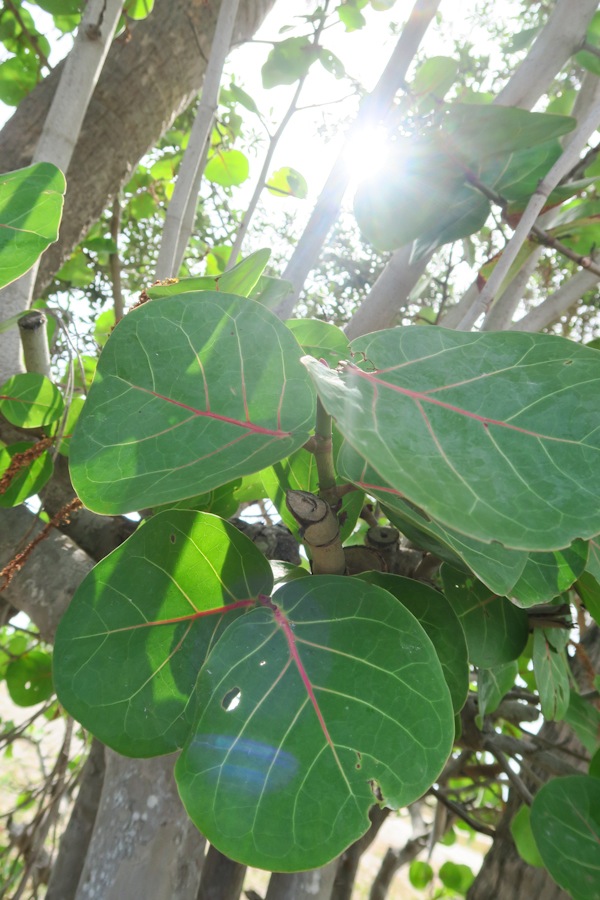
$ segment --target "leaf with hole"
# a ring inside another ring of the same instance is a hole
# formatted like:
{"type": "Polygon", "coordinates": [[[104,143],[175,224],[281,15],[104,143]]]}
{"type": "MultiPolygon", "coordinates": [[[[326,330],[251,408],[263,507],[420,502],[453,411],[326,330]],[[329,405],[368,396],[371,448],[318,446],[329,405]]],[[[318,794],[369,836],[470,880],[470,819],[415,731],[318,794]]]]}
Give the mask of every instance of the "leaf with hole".
{"type": "Polygon", "coordinates": [[[289,331],[273,314],[252,300],[206,290],[146,303],[129,313],[114,330],[100,358],[96,376],[71,441],[70,466],[75,489],[87,507],[104,514],[117,514],[176,501],[203,493],[238,477],[258,471],[285,457],[306,442],[314,420],[314,396],[300,360],[301,349],[289,331]]]}
{"type": "Polygon", "coordinates": [[[256,600],[259,593],[270,593],[273,579],[268,561],[245,535],[223,520],[209,514],[180,510],[157,513],[124,543],[100,562],[82,582],[58,627],[55,644],[54,677],[59,700],[72,715],[101,740],[122,754],[143,757],[168,753],[184,745],[194,716],[194,684],[208,651],[228,623],[256,600]]]}
{"type": "Polygon", "coordinates": [[[473,334],[430,327],[394,328],[359,338],[350,345],[357,363],[346,363],[334,372],[310,357],[303,358],[324,406],[349,444],[396,491],[442,525],[483,543],[497,542],[510,549],[540,551],[562,549],[576,539],[591,537],[600,530],[600,371],[597,351],[557,337],[510,332],[473,334]]]}
{"type": "Polygon", "coordinates": [[[220,851],[240,862],[276,871],[295,871],[317,866],[336,856],[369,828],[368,810],[377,795],[394,808],[419,797],[437,777],[451,749],[454,732],[453,712],[449,692],[432,644],[415,618],[385,590],[348,577],[312,576],[283,585],[269,602],[232,622],[208,657],[197,681],[199,715],[175,769],[183,805],[201,831],[220,851]]]}
{"type": "Polygon", "coordinates": [[[37,649],[32,649],[9,663],[6,670],[6,684],[10,697],[15,704],[24,707],[33,706],[46,700],[54,694],[54,688],[52,678],[52,657],[48,652],[37,649]]]}
{"type": "Polygon", "coordinates": [[[50,244],[56,241],[62,213],[63,200],[66,187],[64,175],[56,166],[48,163],[38,163],[26,168],[0,175],[0,288],[5,286],[28,271],[50,244]]]}
{"type": "Polygon", "coordinates": [[[586,775],[574,775],[552,779],[536,793],[531,809],[531,826],[536,843],[544,864],[554,880],[572,896],[573,900],[600,900],[600,780],[586,775]]]}

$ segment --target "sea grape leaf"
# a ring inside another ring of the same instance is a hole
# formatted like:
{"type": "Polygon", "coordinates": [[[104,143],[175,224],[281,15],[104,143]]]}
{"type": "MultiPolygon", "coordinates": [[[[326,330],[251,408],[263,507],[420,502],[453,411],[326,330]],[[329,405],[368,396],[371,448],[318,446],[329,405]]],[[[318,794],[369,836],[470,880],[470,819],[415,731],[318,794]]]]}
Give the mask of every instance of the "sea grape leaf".
{"type": "Polygon", "coordinates": [[[440,570],[445,594],[464,629],[470,659],[473,664],[482,668],[494,667],[517,659],[526,645],[528,634],[528,618],[526,612],[513,605],[507,598],[494,596],[487,587],[468,574],[444,564],[440,570]]]}
{"type": "Polygon", "coordinates": [[[525,551],[506,549],[495,543],[487,544],[445,527],[428,516],[423,510],[406,500],[400,492],[395,490],[379,476],[345,440],[337,457],[337,470],[340,475],[353,482],[380,501],[393,524],[404,534],[421,548],[438,556],[452,565],[469,569],[495,593],[501,596],[508,595],[522,572],[528,557],[525,551]]]}
{"type": "Polygon", "coordinates": [[[26,168],[0,175],[0,289],[25,273],[31,268],[47,247],[57,239],[66,185],[63,173],[55,166],[49,163],[37,163],[26,168]]]}
{"type": "Polygon", "coordinates": [[[310,357],[302,358],[326,407],[346,440],[393,488],[441,524],[483,542],[497,541],[508,548],[535,551],[562,549],[576,539],[592,537],[600,528],[600,390],[600,368],[597,351],[555,336],[512,332],[466,333],[431,327],[396,328],[359,338],[350,344],[358,364],[347,362],[334,372],[310,357]]]}
{"type": "Polygon", "coordinates": [[[219,150],[208,160],[203,174],[206,179],[225,187],[237,186],[246,181],[249,175],[249,165],[248,158],[241,151],[233,149],[219,150]]]}
{"type": "Polygon", "coordinates": [[[10,696],[14,703],[23,707],[33,706],[46,700],[54,693],[52,678],[52,656],[48,652],[37,649],[32,649],[10,662],[6,670],[6,685],[10,696]]]}
{"type": "Polygon", "coordinates": [[[600,535],[595,535],[589,542],[589,551],[588,560],[586,568],[597,581],[600,582],[600,535]]]}
{"type": "Polygon", "coordinates": [[[261,593],[269,594],[273,583],[269,563],[249,539],[229,523],[210,514],[171,509],[152,517],[118,548],[94,567],[79,587],[59,625],[55,641],[54,678],[59,700],[74,717],[106,744],[124,755],[143,757],[164,754],[183,746],[194,714],[193,691],[198,673],[208,651],[226,625],[261,593]],[[223,614],[206,614],[221,609],[223,614]]]}
{"type": "Polygon", "coordinates": [[[275,316],[255,301],[217,292],[204,291],[148,302],[128,314],[115,328],[101,356],[95,379],[71,440],[70,463],[74,487],[85,504],[98,513],[117,514],[176,501],[205,492],[239,477],[259,470],[288,455],[307,441],[314,417],[314,397],[299,359],[301,351],[293,336],[275,316]]]}
{"type": "Polygon", "coordinates": [[[520,108],[488,104],[480,105],[453,103],[449,108],[444,121],[444,128],[452,143],[452,151],[461,153],[465,159],[474,159],[479,161],[540,145],[570,132],[576,126],[576,121],[573,117],[531,112],[520,108]]]}
{"type": "Polygon", "coordinates": [[[293,83],[306,75],[310,67],[319,55],[319,48],[307,37],[291,37],[275,44],[269,54],[267,60],[262,68],[262,76],[263,86],[268,89],[280,85],[293,83]]]}
{"type": "Polygon", "coordinates": [[[511,590],[511,596],[517,599],[520,605],[528,607],[543,602],[549,602],[572,586],[585,569],[588,556],[588,543],[578,540],[565,549],[543,553],[530,553],[520,578],[511,590]]]}
{"type": "MultiPolygon", "coordinates": [[[[0,508],[5,508],[17,506],[27,498],[39,492],[44,486],[52,475],[53,467],[52,457],[48,451],[44,452],[29,462],[24,462],[14,474],[4,489],[0,485],[0,508]]],[[[0,480],[6,473],[15,455],[24,453],[36,445],[32,442],[17,442],[17,443],[0,448],[0,480]]]]}
{"type": "Polygon", "coordinates": [[[313,356],[317,359],[324,359],[329,366],[335,366],[341,361],[347,358],[350,352],[350,342],[342,330],[333,324],[314,319],[291,319],[285,323],[305,352],[313,356]]]}
{"type": "Polygon", "coordinates": [[[592,756],[598,747],[600,732],[600,711],[593,703],[583,698],[573,689],[570,694],[569,703],[564,719],[573,729],[581,742],[592,756]]]}
{"type": "Polygon", "coordinates": [[[306,199],[308,192],[308,187],[305,179],[300,172],[293,168],[289,167],[282,167],[275,171],[270,177],[265,186],[270,193],[279,197],[294,197],[298,199],[306,199]]]}
{"type": "Polygon", "coordinates": [[[541,867],[544,865],[535,841],[531,827],[530,818],[530,807],[523,805],[519,809],[511,821],[510,826],[510,831],[516,846],[518,852],[522,859],[530,865],[541,867]]]}
{"type": "Polygon", "coordinates": [[[587,610],[599,625],[600,623],[600,584],[591,571],[584,571],[577,581],[575,587],[581,599],[587,610]]]}
{"type": "Polygon", "coordinates": [[[9,378],[0,388],[0,411],[8,421],[17,426],[25,428],[35,428],[48,425],[58,420],[62,415],[64,408],[64,403],[60,392],[49,379],[39,373],[20,373],[9,378]]]}
{"type": "Polygon", "coordinates": [[[184,806],[202,833],[221,851],[235,860],[269,870],[295,871],[318,866],[333,858],[369,828],[368,810],[378,792],[393,809],[419,797],[437,777],[450,751],[454,734],[453,712],[449,691],[431,641],[413,616],[386,591],[349,577],[312,575],[281,586],[267,607],[253,610],[231,624],[208,657],[197,682],[199,716],[176,766],[176,777],[184,806]]]}
{"type": "Polygon", "coordinates": [[[419,622],[433,643],[449,688],[455,712],[459,712],[466,700],[469,687],[469,672],[467,647],[463,629],[451,606],[443,594],[415,580],[392,574],[370,571],[359,575],[358,578],[385,589],[409,610],[419,622]]]}
{"type": "Polygon", "coordinates": [[[574,775],[553,779],[546,783],[535,796],[531,809],[531,827],[542,859],[552,878],[572,896],[573,900],[600,900],[600,868],[598,862],[600,856],[600,780],[586,775],[574,775]]]}
{"type": "Polygon", "coordinates": [[[294,291],[292,283],[284,279],[271,276],[261,275],[249,296],[269,309],[274,310],[282,300],[289,296],[294,291]]]}
{"type": "Polygon", "coordinates": [[[496,710],[505,695],[513,686],[518,673],[518,662],[514,660],[509,662],[492,667],[479,669],[477,677],[478,691],[477,697],[478,701],[478,710],[477,723],[479,728],[483,728],[483,720],[484,716],[496,710]]]}
{"type": "Polygon", "coordinates": [[[208,290],[234,294],[244,297],[248,297],[256,286],[268,262],[271,252],[268,248],[264,248],[256,251],[242,260],[229,270],[214,276],[197,276],[180,279],[168,284],[158,284],[151,287],[146,291],[151,300],[193,292],[208,290]]]}
{"type": "Polygon", "coordinates": [[[547,719],[559,721],[565,717],[570,703],[570,673],[564,649],[557,649],[544,629],[536,627],[533,638],[533,666],[543,715],[547,719]]]}

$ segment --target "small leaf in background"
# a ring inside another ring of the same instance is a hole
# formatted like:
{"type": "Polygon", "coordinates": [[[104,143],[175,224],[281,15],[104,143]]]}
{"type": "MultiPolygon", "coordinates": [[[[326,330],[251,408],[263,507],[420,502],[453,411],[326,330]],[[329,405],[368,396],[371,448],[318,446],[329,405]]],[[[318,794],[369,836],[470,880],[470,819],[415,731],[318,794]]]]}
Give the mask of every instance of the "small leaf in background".
{"type": "Polygon", "coordinates": [[[474,665],[485,668],[493,667],[517,659],[525,646],[528,634],[528,618],[526,612],[513,605],[507,598],[494,596],[487,587],[469,575],[444,564],[441,570],[444,592],[459,620],[464,630],[469,652],[469,658],[474,665]]]}
{"type": "Polygon", "coordinates": [[[416,860],[410,864],[409,871],[409,880],[412,886],[418,889],[423,890],[433,879],[434,875],[432,867],[427,862],[416,860]]]}
{"type": "MultiPolygon", "coordinates": [[[[597,579],[592,575],[590,571],[585,571],[580,576],[575,584],[575,588],[587,610],[597,623],[600,624],[600,585],[597,579]]],[[[588,569],[590,565],[590,560],[588,560],[588,569]]]]}
{"type": "Polygon", "coordinates": [[[48,652],[35,649],[25,653],[17,659],[10,662],[7,667],[6,674],[6,683],[9,694],[15,704],[25,707],[35,705],[42,702],[52,696],[54,689],[52,678],[52,657],[48,652]]]}
{"type": "Polygon", "coordinates": [[[594,754],[598,745],[598,741],[600,734],[600,710],[591,702],[580,696],[573,688],[570,693],[569,704],[564,719],[573,729],[581,742],[590,754],[594,754]]]}
{"type": "Polygon", "coordinates": [[[100,347],[103,347],[108,339],[115,325],[115,316],[114,309],[110,308],[99,314],[96,319],[94,329],[94,338],[100,347]]]}
{"type": "Polygon", "coordinates": [[[267,60],[262,68],[262,76],[263,86],[267,89],[280,85],[291,84],[303,77],[317,58],[319,53],[318,48],[306,37],[291,37],[274,45],[268,56],[267,60]]]}
{"type": "Polygon", "coordinates": [[[46,450],[40,455],[35,457],[29,462],[24,462],[10,479],[3,490],[2,480],[16,455],[26,453],[36,446],[35,443],[22,442],[17,443],[0,448],[0,508],[7,508],[16,506],[42,489],[52,475],[53,467],[51,454],[46,450]]]}
{"type": "Polygon", "coordinates": [[[293,284],[286,280],[271,276],[261,275],[256,284],[248,296],[252,299],[262,304],[268,309],[275,310],[282,300],[294,293],[293,284]]]}
{"type": "Polygon", "coordinates": [[[351,32],[363,28],[366,24],[366,20],[362,14],[356,6],[349,3],[337,7],[337,12],[341,22],[344,24],[346,32],[351,32]]]}
{"type": "Polygon", "coordinates": [[[14,425],[25,428],[34,428],[48,425],[61,417],[64,409],[64,403],[61,394],[48,378],[37,373],[23,373],[10,377],[0,388],[0,412],[14,425]]]}
{"type": "Polygon", "coordinates": [[[511,821],[510,826],[510,831],[516,846],[518,853],[523,860],[530,865],[538,867],[543,867],[544,863],[539,851],[531,828],[530,813],[530,808],[524,804],[519,809],[511,821]]]}
{"type": "Polygon", "coordinates": [[[228,627],[208,657],[197,680],[199,715],[176,766],[176,778],[184,805],[199,829],[220,851],[238,861],[275,871],[298,871],[321,864],[337,855],[370,827],[367,813],[377,791],[393,809],[420,796],[438,775],[450,751],[455,731],[450,695],[433,646],[416,619],[386,591],[349,577],[312,575],[282,585],[270,606],[248,611],[228,627]]]}
{"type": "Polygon", "coordinates": [[[194,710],[192,695],[198,672],[210,647],[228,622],[260,593],[271,593],[272,577],[269,563],[248,538],[227,522],[212,515],[181,510],[170,510],[151,517],[129,539],[98,564],[82,582],[59,625],[55,642],[54,677],[59,700],[83,725],[120,753],[143,757],[163,754],[182,746],[188,734],[194,710]],[[227,615],[201,615],[224,606],[232,607],[227,615]]]}
{"type": "Polygon", "coordinates": [[[141,20],[147,17],[154,7],[154,0],[126,0],[123,9],[124,15],[133,20],[141,20]]]}
{"type": "Polygon", "coordinates": [[[548,719],[559,721],[566,716],[570,701],[570,674],[564,650],[557,651],[550,641],[548,633],[542,628],[535,628],[533,639],[533,666],[543,715],[548,719]]]}
{"type": "Polygon", "coordinates": [[[308,189],[306,181],[302,175],[295,169],[288,167],[284,167],[275,171],[270,177],[266,184],[267,189],[271,194],[281,197],[294,197],[298,199],[305,199],[308,193],[308,189]]]}
{"type": "Polygon", "coordinates": [[[148,297],[153,300],[203,290],[219,291],[245,297],[249,296],[257,284],[268,262],[271,253],[269,249],[264,248],[256,251],[243,259],[227,271],[220,271],[214,275],[196,276],[181,279],[165,284],[157,284],[147,289],[148,297]]]}
{"type": "Polygon", "coordinates": [[[29,167],[5,174],[0,176],[0,287],[5,286],[29,270],[48,246],[57,239],[65,189],[65,177],[57,167],[48,163],[38,163],[29,167]]]}
{"type": "Polygon", "coordinates": [[[258,114],[259,112],[258,108],[253,98],[244,90],[233,82],[231,82],[228,89],[234,99],[252,113],[258,114]]]}
{"type": "Polygon", "coordinates": [[[316,319],[305,319],[290,319],[285,323],[305,352],[318,359],[324,359],[331,368],[335,368],[342,360],[347,359],[350,354],[350,343],[343,331],[335,325],[316,319]]]}
{"type": "Polygon", "coordinates": [[[478,728],[482,729],[484,716],[495,711],[505,695],[513,686],[518,673],[518,664],[516,660],[497,666],[478,669],[477,682],[478,715],[476,720],[478,728]]]}
{"type": "Polygon", "coordinates": [[[95,279],[95,272],[84,252],[81,248],[77,248],[65,263],[61,267],[55,275],[60,280],[68,283],[73,287],[83,288],[93,283],[95,279]]]}
{"type": "Polygon", "coordinates": [[[584,775],[575,775],[553,779],[545,784],[535,796],[531,809],[531,827],[541,857],[552,878],[576,900],[600,900],[600,869],[598,863],[600,856],[600,779],[584,775]]]}
{"type": "Polygon", "coordinates": [[[350,343],[354,361],[332,371],[308,356],[303,359],[327,411],[333,416],[342,435],[391,487],[443,525],[483,542],[497,541],[507,548],[544,551],[567,547],[574,539],[591,537],[600,530],[600,373],[597,351],[555,336],[512,332],[466,333],[431,326],[396,328],[367,335],[350,343]]]}
{"type": "Polygon", "coordinates": [[[318,47],[318,58],[325,70],[334,75],[335,78],[340,79],[345,76],[345,68],[342,62],[335,54],[323,47],[318,47]]]}
{"type": "Polygon", "coordinates": [[[209,491],[236,478],[256,472],[287,456],[305,443],[314,424],[315,398],[300,359],[303,352],[285,325],[265,308],[251,300],[220,292],[202,291],[146,303],[129,313],[116,327],[102,352],[95,379],[71,441],[70,466],[74,486],[84,503],[96,512],[115,514],[174,502],[209,491]]]}
{"type": "MultiPolygon", "coordinates": [[[[62,437],[58,446],[58,452],[65,456],[69,456],[70,442],[75,426],[82,411],[86,398],[81,395],[74,395],[69,403],[67,417],[64,423],[62,437]]],[[[61,423],[57,423],[53,433],[57,431],[61,423]]]]}
{"type": "Polygon", "coordinates": [[[249,165],[248,158],[239,150],[232,149],[219,151],[212,156],[207,163],[203,174],[206,179],[225,187],[237,186],[243,183],[249,177],[249,165]]]}
{"type": "Polygon", "coordinates": [[[438,872],[438,876],[446,888],[461,895],[466,896],[468,890],[472,884],[475,878],[473,871],[467,865],[454,863],[450,861],[446,861],[440,868],[438,872]]]}
{"type": "Polygon", "coordinates": [[[442,100],[445,95],[454,83],[458,75],[459,66],[456,60],[450,57],[442,56],[436,56],[426,60],[418,67],[410,87],[411,95],[421,100],[429,95],[433,95],[434,100],[442,100]]]}
{"type": "Polygon", "coordinates": [[[23,99],[31,92],[38,82],[38,68],[33,60],[33,64],[28,64],[27,58],[15,56],[0,64],[0,102],[10,106],[18,106],[23,99]]]}
{"type": "Polygon", "coordinates": [[[542,602],[549,602],[572,586],[585,569],[588,556],[588,544],[583,541],[575,541],[571,546],[562,550],[545,553],[530,553],[520,578],[513,587],[510,595],[525,607],[529,607],[542,602]]]}
{"type": "MultiPolygon", "coordinates": [[[[600,59],[598,54],[584,48],[574,56],[574,60],[581,66],[595,75],[600,77],[600,59]]],[[[600,13],[596,13],[591,22],[586,35],[586,42],[597,50],[600,49],[600,13]]]]}

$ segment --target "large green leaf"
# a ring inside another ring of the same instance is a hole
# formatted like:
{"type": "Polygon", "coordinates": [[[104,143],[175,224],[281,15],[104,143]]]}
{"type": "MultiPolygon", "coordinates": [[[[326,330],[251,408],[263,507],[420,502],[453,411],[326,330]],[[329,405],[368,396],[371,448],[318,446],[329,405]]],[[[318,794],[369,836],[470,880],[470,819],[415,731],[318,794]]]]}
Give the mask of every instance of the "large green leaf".
{"type": "Polygon", "coordinates": [[[528,634],[528,618],[526,612],[513,605],[506,598],[494,596],[486,587],[471,576],[444,564],[441,570],[444,592],[464,630],[470,659],[474,665],[484,668],[494,667],[517,659],[526,645],[528,634]]]}
{"type": "Polygon", "coordinates": [[[150,299],[156,299],[205,290],[219,291],[245,297],[249,296],[259,280],[268,262],[271,251],[267,249],[260,249],[248,256],[228,271],[212,276],[198,276],[187,278],[183,278],[171,283],[155,285],[148,289],[147,293],[150,299]]]}
{"type": "Polygon", "coordinates": [[[571,546],[564,549],[545,553],[530,553],[520,578],[511,591],[511,596],[515,597],[522,606],[531,606],[543,602],[549,602],[572,586],[585,569],[588,556],[588,543],[576,540],[571,546]]]}
{"type": "Polygon", "coordinates": [[[584,775],[574,775],[551,780],[541,788],[535,797],[531,809],[531,827],[542,859],[551,876],[562,887],[568,891],[574,900],[600,900],[600,779],[584,775]]]}
{"type": "Polygon", "coordinates": [[[155,515],[89,573],[78,589],[57,630],[54,660],[54,680],[60,701],[78,721],[118,752],[133,756],[154,756],[180,748],[186,740],[194,713],[192,695],[198,672],[209,650],[225,626],[260,594],[272,590],[270,564],[248,538],[228,523],[210,514],[172,509],[155,515]],[[229,608],[228,615],[207,615],[205,611],[223,608],[229,608]]]}
{"type": "Polygon", "coordinates": [[[175,501],[206,492],[237,477],[257,471],[290,454],[307,440],[314,416],[314,399],[309,380],[299,361],[301,350],[287,328],[271,313],[255,301],[221,293],[205,291],[146,303],[126,316],[114,330],[100,358],[97,373],[71,442],[70,461],[74,486],[84,503],[98,513],[116,514],[175,501]]]}
{"type": "Polygon", "coordinates": [[[564,649],[555,647],[551,641],[549,632],[537,627],[534,634],[532,659],[542,712],[547,719],[560,720],[565,717],[570,701],[570,673],[564,649]]]}
{"type": "Polygon", "coordinates": [[[373,571],[357,576],[368,583],[377,585],[390,593],[411,612],[420,623],[432,642],[441,664],[451,695],[454,709],[457,713],[463,706],[467,697],[469,686],[469,670],[466,640],[463,629],[453,609],[443,594],[426,585],[411,579],[396,575],[373,571]]]}
{"type": "Polygon", "coordinates": [[[57,239],[65,189],[65,177],[57,167],[48,163],[38,163],[29,167],[8,173],[0,176],[0,287],[5,286],[28,271],[48,246],[57,239]]]}
{"type": "Polygon", "coordinates": [[[205,836],[221,851],[236,860],[270,870],[293,871],[321,865],[338,854],[369,828],[368,810],[377,797],[395,808],[418,798],[437,777],[450,751],[454,733],[452,701],[432,644],[414,617],[385,590],[348,577],[314,576],[284,584],[264,608],[251,611],[231,624],[206,660],[197,682],[199,716],[175,770],[185,808],[205,836]]]}
{"type": "Polygon", "coordinates": [[[359,364],[347,363],[334,372],[310,357],[303,358],[327,411],[333,415],[343,436],[389,485],[439,523],[481,542],[497,541],[508,548],[541,551],[562,549],[578,538],[589,538],[600,531],[600,365],[597,351],[557,337],[514,332],[472,334],[431,327],[413,327],[377,332],[352,342],[352,351],[359,364]]]}

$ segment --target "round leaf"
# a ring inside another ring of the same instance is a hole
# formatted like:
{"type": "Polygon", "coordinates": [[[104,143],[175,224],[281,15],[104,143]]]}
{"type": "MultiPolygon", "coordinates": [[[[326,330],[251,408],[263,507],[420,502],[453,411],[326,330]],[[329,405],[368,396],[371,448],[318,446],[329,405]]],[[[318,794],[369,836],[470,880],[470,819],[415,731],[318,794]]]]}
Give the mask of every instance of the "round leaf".
{"type": "Polygon", "coordinates": [[[38,704],[51,697],[54,692],[51,673],[51,654],[41,650],[31,650],[8,664],[6,672],[6,683],[9,694],[14,703],[24,707],[38,704]]]}
{"type": "Polygon", "coordinates": [[[207,163],[204,172],[206,179],[225,187],[240,185],[249,177],[249,165],[247,157],[240,151],[231,149],[217,152],[207,163]]]}
{"type": "Polygon", "coordinates": [[[146,303],[126,316],[114,330],[101,356],[96,376],[71,440],[70,463],[74,487],[85,504],[98,513],[116,514],[176,501],[205,492],[239,477],[259,470],[287,456],[306,441],[314,420],[314,398],[300,360],[301,350],[289,331],[273,314],[254,301],[217,292],[203,291],[146,303]]]}
{"type": "Polygon", "coordinates": [[[48,378],[38,373],[24,373],[12,376],[0,388],[0,411],[12,424],[25,428],[35,428],[47,425],[59,419],[63,413],[64,405],[61,394],[48,378]]]}
{"type": "MultiPolygon", "coordinates": [[[[53,471],[53,465],[51,456],[47,450],[28,463],[24,462],[10,480],[4,491],[0,492],[0,508],[5,508],[17,506],[29,497],[39,492],[50,478],[53,471]]],[[[6,473],[15,455],[24,453],[36,445],[30,442],[19,442],[0,449],[0,478],[6,473]]]]}
{"type": "Polygon", "coordinates": [[[458,618],[464,630],[471,662],[475,665],[485,668],[494,667],[518,658],[525,646],[528,635],[528,618],[525,611],[516,607],[507,598],[494,596],[487,587],[469,575],[444,564],[441,571],[445,594],[458,618]]]}
{"type": "MultiPolygon", "coordinates": [[[[0,175],[0,287],[4,286],[28,271],[47,247],[57,239],[65,189],[65,177],[57,167],[48,163],[40,163],[6,174],[0,175]]],[[[10,61],[2,65],[0,69],[8,65],[10,61]]]]}
{"type": "Polygon", "coordinates": [[[283,585],[266,608],[254,610],[232,623],[207,659],[197,682],[199,718],[176,766],[176,776],[184,806],[203,834],[221,851],[240,862],[276,871],[295,871],[317,866],[334,857],[369,828],[368,810],[379,796],[393,808],[419,797],[437,777],[450,751],[454,734],[453,711],[448,689],[431,642],[413,616],[384,590],[347,577],[313,576],[283,585]]]}
{"type": "Polygon", "coordinates": [[[308,193],[308,189],[306,181],[302,175],[295,169],[288,167],[284,167],[275,171],[271,176],[266,185],[269,192],[275,196],[284,197],[290,196],[300,199],[305,199],[308,193]]]}
{"type": "Polygon", "coordinates": [[[553,779],[543,786],[535,796],[531,809],[531,828],[542,859],[552,878],[576,900],[600,900],[600,780],[586,775],[576,775],[553,779]]]}
{"type": "Polygon", "coordinates": [[[228,622],[260,593],[269,593],[273,582],[269,564],[248,538],[228,523],[212,515],[190,511],[172,510],[155,515],[89,573],[78,589],[58,627],[55,644],[54,677],[59,700],[72,715],[101,740],[122,754],[143,757],[166,753],[181,747],[187,736],[194,710],[191,698],[200,665],[226,623],[219,609],[229,606],[228,622]]]}
{"type": "Polygon", "coordinates": [[[373,571],[360,574],[359,578],[387,590],[415,616],[433,643],[451,693],[454,710],[458,712],[466,702],[469,686],[469,671],[467,649],[463,628],[449,603],[443,594],[417,581],[396,575],[373,571]]]}
{"type": "Polygon", "coordinates": [[[315,382],[322,401],[348,442],[395,490],[444,525],[485,543],[497,541],[509,548],[544,551],[562,549],[576,539],[592,537],[600,531],[600,368],[597,351],[558,337],[510,332],[474,334],[431,327],[396,328],[352,341],[354,359],[365,358],[360,367],[349,362],[335,373],[308,356],[303,360],[315,382]]]}

